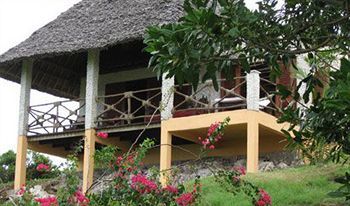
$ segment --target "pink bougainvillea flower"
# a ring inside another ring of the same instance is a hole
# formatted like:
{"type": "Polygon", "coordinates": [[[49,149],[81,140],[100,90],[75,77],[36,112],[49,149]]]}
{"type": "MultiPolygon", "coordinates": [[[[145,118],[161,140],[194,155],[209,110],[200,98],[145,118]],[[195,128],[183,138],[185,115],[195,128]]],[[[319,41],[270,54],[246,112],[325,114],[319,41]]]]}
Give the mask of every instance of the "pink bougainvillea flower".
{"type": "Polygon", "coordinates": [[[56,197],[52,196],[48,196],[50,197],[39,198],[35,198],[35,201],[41,204],[39,205],[41,206],[58,206],[58,202],[56,197]]]}
{"type": "Polygon", "coordinates": [[[260,188],[258,195],[259,195],[259,199],[258,200],[255,204],[257,206],[270,206],[272,203],[271,197],[265,190],[261,189],[260,188]]]}
{"type": "Polygon", "coordinates": [[[256,206],[265,206],[266,205],[264,201],[262,200],[258,200],[255,205],[256,206]]]}
{"type": "Polygon", "coordinates": [[[98,131],[97,136],[103,139],[107,139],[108,137],[108,133],[104,132],[99,132],[98,131]]]}
{"type": "Polygon", "coordinates": [[[233,167],[233,170],[239,173],[241,174],[239,175],[246,175],[246,171],[245,167],[241,166],[237,166],[233,167]]]}
{"type": "Polygon", "coordinates": [[[48,172],[50,170],[50,166],[42,163],[40,163],[36,168],[37,171],[42,172],[48,172]]]}
{"type": "Polygon", "coordinates": [[[89,204],[90,200],[80,191],[76,191],[74,195],[78,204],[80,205],[78,206],[87,206],[89,204]]]}
{"type": "Polygon", "coordinates": [[[23,185],[16,193],[17,196],[23,196],[23,195],[26,191],[26,187],[23,185]]]}
{"type": "Polygon", "coordinates": [[[191,193],[185,193],[181,195],[175,200],[178,206],[188,206],[194,201],[193,194],[191,193]]]}
{"type": "Polygon", "coordinates": [[[205,138],[199,137],[198,138],[204,149],[215,149],[216,147],[216,145],[215,144],[219,142],[222,138],[224,134],[224,130],[230,120],[230,118],[224,118],[226,119],[222,122],[216,122],[210,125],[209,129],[208,127],[207,135],[205,138]]]}
{"type": "Polygon", "coordinates": [[[116,162],[114,163],[118,166],[122,166],[121,165],[123,158],[122,156],[118,156],[116,162]]]}
{"type": "Polygon", "coordinates": [[[168,185],[162,189],[165,191],[167,191],[173,194],[178,194],[178,188],[174,186],[168,185]]]}
{"type": "Polygon", "coordinates": [[[139,174],[135,175],[131,178],[131,188],[137,191],[142,194],[145,194],[153,192],[157,192],[158,188],[157,184],[154,182],[148,179],[145,175],[139,174]]]}

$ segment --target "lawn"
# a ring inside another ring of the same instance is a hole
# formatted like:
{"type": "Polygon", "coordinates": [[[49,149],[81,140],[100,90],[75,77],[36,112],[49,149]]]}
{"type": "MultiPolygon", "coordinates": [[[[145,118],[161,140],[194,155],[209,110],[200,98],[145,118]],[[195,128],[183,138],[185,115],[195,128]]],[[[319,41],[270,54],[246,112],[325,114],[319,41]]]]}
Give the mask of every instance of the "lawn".
{"type": "MultiPolygon", "coordinates": [[[[317,205],[328,206],[342,205],[343,199],[334,199],[327,196],[327,193],[339,187],[339,185],[333,181],[334,178],[340,176],[345,173],[346,168],[339,165],[329,164],[328,165],[308,166],[304,166],[297,168],[293,168],[257,174],[248,174],[245,178],[262,187],[272,196],[273,204],[275,206],[313,206],[317,205]]],[[[202,181],[203,187],[203,195],[201,205],[220,206],[251,206],[251,204],[243,194],[242,195],[234,196],[220,188],[212,176],[202,181]]]]}
{"type": "MultiPolygon", "coordinates": [[[[343,175],[349,167],[331,164],[326,165],[306,166],[256,174],[249,174],[244,178],[265,189],[272,197],[273,205],[278,206],[344,206],[343,199],[334,199],[327,196],[327,193],[336,189],[340,186],[332,180],[336,177],[343,175]]],[[[218,185],[213,177],[209,177],[202,180],[202,192],[201,205],[206,206],[252,206],[251,204],[243,194],[235,196],[227,192],[218,185]]],[[[43,183],[48,180],[40,180],[36,181],[29,181],[27,185],[34,185],[43,183]]],[[[7,187],[11,187],[12,183],[0,184],[0,189],[7,187]]]]}

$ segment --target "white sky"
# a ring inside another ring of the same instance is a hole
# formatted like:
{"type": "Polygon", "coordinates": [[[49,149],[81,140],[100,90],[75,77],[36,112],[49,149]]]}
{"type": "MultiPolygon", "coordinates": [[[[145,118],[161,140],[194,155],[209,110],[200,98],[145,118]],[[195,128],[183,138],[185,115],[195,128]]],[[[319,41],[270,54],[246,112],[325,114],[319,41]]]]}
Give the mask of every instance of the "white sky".
{"type": "MultiPolygon", "coordinates": [[[[0,54],[4,53],[4,52],[28,38],[33,32],[56,18],[60,14],[79,1],[80,0],[0,0],[0,54]]],[[[1,154],[11,149],[16,151],[17,137],[18,111],[19,107],[19,84],[14,83],[0,78],[0,154],[1,154]]],[[[32,89],[31,96],[31,104],[41,104],[41,103],[57,101],[58,98],[32,89]]],[[[256,8],[255,0],[246,0],[247,5],[251,8],[256,8]]],[[[54,158],[54,162],[60,162],[59,158],[54,158]]]]}

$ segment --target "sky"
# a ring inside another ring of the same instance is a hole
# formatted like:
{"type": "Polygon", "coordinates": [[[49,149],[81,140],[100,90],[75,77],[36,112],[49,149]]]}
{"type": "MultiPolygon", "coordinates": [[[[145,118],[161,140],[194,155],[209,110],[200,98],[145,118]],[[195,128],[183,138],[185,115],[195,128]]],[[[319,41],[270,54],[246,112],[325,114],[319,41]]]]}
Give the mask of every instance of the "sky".
{"type": "MultiPolygon", "coordinates": [[[[0,55],[26,39],[35,31],[49,22],[53,20],[60,14],[81,0],[0,0],[0,55]]],[[[10,150],[16,151],[17,139],[18,114],[19,106],[19,94],[20,88],[19,84],[8,81],[4,79],[0,78],[0,154],[10,150]]],[[[32,90],[30,103],[32,105],[61,100],[60,98],[34,90],[32,90]]],[[[257,7],[256,0],[245,0],[248,7],[253,9],[257,7]]],[[[63,159],[51,157],[55,163],[59,163],[63,159]]]]}

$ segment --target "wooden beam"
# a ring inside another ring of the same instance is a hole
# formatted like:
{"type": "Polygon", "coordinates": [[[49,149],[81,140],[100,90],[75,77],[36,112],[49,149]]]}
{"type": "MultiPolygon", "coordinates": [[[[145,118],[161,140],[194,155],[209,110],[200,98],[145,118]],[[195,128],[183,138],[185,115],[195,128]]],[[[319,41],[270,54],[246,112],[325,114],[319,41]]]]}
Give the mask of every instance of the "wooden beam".
{"type": "Polygon", "coordinates": [[[27,138],[26,136],[19,136],[18,139],[17,147],[16,162],[15,175],[14,188],[15,190],[19,190],[24,184],[25,186],[26,174],[26,161],[28,145],[27,138]]]}
{"type": "Polygon", "coordinates": [[[89,189],[93,182],[94,164],[95,145],[96,137],[96,131],[93,129],[88,129],[90,130],[86,130],[85,135],[84,151],[83,170],[83,183],[82,192],[86,193],[88,189],[89,189]]]}
{"type": "Polygon", "coordinates": [[[167,127],[162,125],[161,128],[161,138],[160,157],[160,181],[163,186],[167,186],[166,185],[168,182],[170,173],[171,165],[171,156],[172,150],[171,146],[172,142],[172,136],[167,129],[167,127]]]}
{"type": "MultiPolygon", "coordinates": [[[[251,115],[248,117],[247,128],[247,172],[252,173],[257,173],[258,171],[259,151],[259,124],[256,115],[251,115]]],[[[255,112],[258,113],[260,112],[255,112]]]]}
{"type": "Polygon", "coordinates": [[[119,137],[109,137],[108,139],[104,139],[96,137],[96,143],[98,143],[104,145],[108,145],[115,146],[119,148],[124,152],[127,152],[131,146],[131,142],[129,141],[121,141],[121,138],[119,137]]]}

